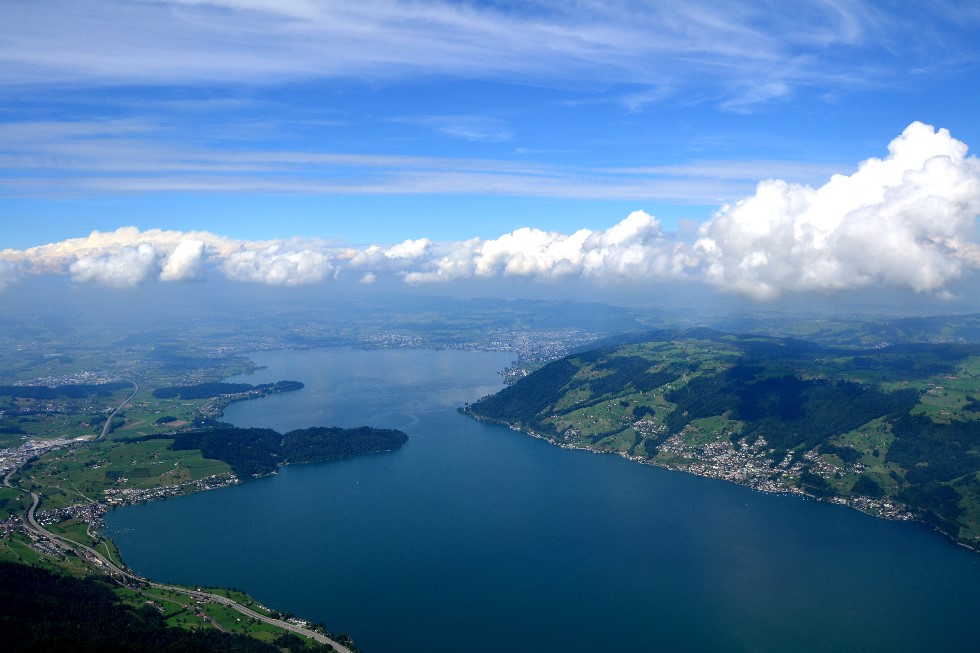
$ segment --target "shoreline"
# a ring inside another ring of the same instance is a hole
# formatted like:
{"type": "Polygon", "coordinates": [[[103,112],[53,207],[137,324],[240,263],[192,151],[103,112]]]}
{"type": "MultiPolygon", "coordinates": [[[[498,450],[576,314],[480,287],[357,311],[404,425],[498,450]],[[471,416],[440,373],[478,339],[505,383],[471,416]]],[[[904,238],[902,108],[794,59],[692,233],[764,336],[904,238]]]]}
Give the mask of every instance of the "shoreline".
{"type": "Polygon", "coordinates": [[[901,521],[914,522],[931,528],[952,543],[980,555],[980,549],[957,539],[933,524],[928,523],[917,517],[904,505],[905,512],[900,516],[892,516],[885,514],[875,514],[869,509],[848,501],[849,497],[820,497],[807,493],[799,487],[790,486],[780,489],[769,489],[757,487],[718,475],[709,474],[681,467],[669,465],[653,460],[631,455],[623,451],[602,450],[583,445],[558,442],[553,437],[536,432],[530,429],[507,422],[484,417],[473,413],[466,407],[460,407],[458,411],[477,421],[506,427],[534,438],[542,440],[557,448],[587,452],[598,455],[617,455],[629,461],[673,472],[681,472],[702,478],[723,481],[758,492],[768,494],[794,496],[852,509],[870,517],[890,521],[901,521]]]}
{"type": "MultiPolygon", "coordinates": [[[[59,449],[71,450],[85,444],[107,442],[111,415],[100,435],[71,439],[29,440],[12,452],[13,466],[3,469],[3,486],[31,493],[33,504],[21,518],[15,517],[0,523],[8,534],[16,531],[24,534],[30,542],[50,543],[51,547],[34,548],[40,556],[49,556],[57,551],[72,552],[80,559],[86,560],[87,573],[116,579],[124,587],[127,579],[135,584],[184,594],[203,603],[213,602],[225,605],[246,616],[327,645],[343,653],[355,653],[357,649],[349,639],[344,643],[337,641],[342,637],[325,630],[311,627],[311,622],[297,617],[276,618],[276,610],[271,610],[272,616],[261,614],[227,597],[197,588],[176,586],[158,582],[137,573],[124,562],[115,540],[106,533],[105,516],[115,509],[239,485],[252,480],[274,476],[286,465],[331,462],[338,459],[329,457],[319,460],[281,461],[270,472],[241,479],[233,470],[200,478],[151,488],[119,487],[104,489],[101,495],[93,495],[90,501],[38,512],[42,498],[38,494],[11,484],[11,478],[45,453],[59,449]],[[45,529],[70,520],[85,525],[85,535],[92,540],[88,545],[69,533],[49,531],[45,529]],[[106,557],[94,549],[101,544],[106,547],[106,557]],[[117,560],[111,560],[110,544],[117,560]]],[[[263,398],[277,392],[253,390],[210,398],[199,408],[199,414],[211,419],[220,419],[228,406],[235,402],[263,398]]],[[[142,436],[136,440],[150,439],[170,440],[181,432],[195,430],[193,425],[180,430],[149,436],[142,436]]],[[[140,389],[132,381],[134,389],[113,411],[112,416],[130,402],[140,389]]],[[[340,458],[396,451],[403,443],[393,447],[346,456],[340,458]]],[[[249,602],[270,611],[248,595],[249,602]]],[[[299,390],[301,385],[285,391],[299,390]]]]}

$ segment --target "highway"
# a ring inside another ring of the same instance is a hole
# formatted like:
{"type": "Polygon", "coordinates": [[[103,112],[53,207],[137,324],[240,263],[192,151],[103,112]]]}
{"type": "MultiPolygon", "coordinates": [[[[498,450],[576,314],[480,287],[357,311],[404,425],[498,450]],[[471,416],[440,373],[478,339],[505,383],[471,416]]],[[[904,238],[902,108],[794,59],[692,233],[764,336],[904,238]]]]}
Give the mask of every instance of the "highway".
{"type": "Polygon", "coordinates": [[[111,428],[112,420],[121,409],[135,397],[139,390],[139,387],[136,382],[129,379],[124,379],[134,386],[134,390],[123,402],[116,407],[108,417],[100,434],[96,439],[96,441],[104,440],[107,436],[111,428]]]}
{"type": "MultiPolygon", "coordinates": [[[[32,504],[26,513],[25,528],[34,533],[38,537],[42,537],[64,550],[69,550],[88,559],[111,575],[138,585],[144,584],[157,589],[180,593],[198,600],[212,602],[227,606],[249,617],[331,646],[339,653],[353,653],[350,649],[321,633],[281,620],[261,614],[229,598],[208,592],[154,582],[118,566],[97,551],[85,545],[49,531],[37,522],[35,514],[40,502],[40,496],[31,490],[32,504]]],[[[113,410],[97,440],[103,440],[108,434],[112,419],[140,390],[136,382],[130,381],[134,387],[133,392],[113,410]]],[[[10,478],[22,468],[23,464],[8,472],[2,481],[4,486],[13,487],[10,478]]]]}
{"type": "MultiPolygon", "coordinates": [[[[118,566],[94,549],[47,530],[36,521],[35,514],[41,498],[32,490],[32,504],[26,514],[26,527],[40,537],[44,537],[61,548],[71,550],[78,555],[83,550],[87,558],[112,575],[137,584],[145,584],[156,589],[171,591],[183,594],[198,600],[218,603],[234,609],[247,616],[329,645],[339,653],[353,653],[350,649],[321,633],[281,620],[261,614],[227,597],[203,591],[154,582],[118,566]]],[[[8,484],[10,474],[3,481],[8,484]]]]}

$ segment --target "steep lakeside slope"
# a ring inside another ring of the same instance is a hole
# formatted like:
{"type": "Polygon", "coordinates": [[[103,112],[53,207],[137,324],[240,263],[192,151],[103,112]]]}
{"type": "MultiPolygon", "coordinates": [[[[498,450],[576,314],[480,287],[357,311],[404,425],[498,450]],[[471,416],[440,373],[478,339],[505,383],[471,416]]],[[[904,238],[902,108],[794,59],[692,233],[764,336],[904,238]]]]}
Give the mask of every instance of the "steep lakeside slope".
{"type": "Polygon", "coordinates": [[[477,419],[506,424],[563,446],[618,453],[635,460],[724,479],[766,491],[803,493],[889,518],[923,520],[970,548],[980,547],[980,346],[960,344],[903,345],[864,350],[824,347],[801,340],[729,335],[702,330],[660,335],[655,340],[591,350],[557,360],[498,393],[462,409],[477,419]]]}

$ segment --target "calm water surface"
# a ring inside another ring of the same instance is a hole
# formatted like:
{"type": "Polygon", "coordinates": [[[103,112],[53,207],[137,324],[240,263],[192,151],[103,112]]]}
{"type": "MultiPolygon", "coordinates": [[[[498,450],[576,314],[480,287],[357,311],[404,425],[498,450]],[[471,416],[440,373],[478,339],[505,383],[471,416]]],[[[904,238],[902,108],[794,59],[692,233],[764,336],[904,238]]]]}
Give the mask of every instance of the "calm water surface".
{"type": "Polygon", "coordinates": [[[877,520],[847,509],[792,497],[767,495],[722,482],[632,463],[618,457],[563,450],[505,428],[481,424],[456,413],[457,406],[500,388],[498,372],[511,358],[499,353],[327,349],[254,354],[253,358],[267,369],[236,379],[255,383],[292,379],[306,383],[302,391],[231,405],[224,419],[237,425],[271,427],[282,431],[316,425],[397,427],[411,436],[401,451],[338,462],[286,467],[280,474],[235,487],[121,509],[108,515],[108,530],[128,563],[141,574],[163,581],[242,588],[267,604],[351,634],[365,653],[531,651],[535,652],[760,651],[876,651],[977,650],[980,635],[980,558],[918,525],[877,520]]]}

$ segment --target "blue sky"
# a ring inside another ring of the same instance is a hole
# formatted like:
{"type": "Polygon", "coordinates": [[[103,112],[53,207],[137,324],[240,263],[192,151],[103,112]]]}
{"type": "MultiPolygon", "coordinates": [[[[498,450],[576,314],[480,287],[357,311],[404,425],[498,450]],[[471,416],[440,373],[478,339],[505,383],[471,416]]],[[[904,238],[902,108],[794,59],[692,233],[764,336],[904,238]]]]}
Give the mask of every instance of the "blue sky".
{"type": "MultiPolygon", "coordinates": [[[[254,256],[248,278],[305,282],[336,277],[373,245],[385,252],[384,266],[365,263],[350,275],[367,282],[387,273],[417,282],[473,275],[669,279],[685,276],[758,299],[886,284],[918,293],[943,293],[977,269],[974,154],[952,156],[963,179],[955,189],[930,185],[928,204],[940,213],[911,226],[878,198],[857,206],[821,199],[841,214],[829,221],[799,210],[794,188],[824,189],[834,174],[854,176],[863,160],[890,157],[888,146],[915,122],[926,124],[937,142],[914,147],[921,155],[902,170],[922,172],[928,159],[980,143],[980,4],[938,1],[682,2],[447,2],[271,0],[6,0],[0,46],[0,251],[0,282],[56,267],[80,281],[77,263],[88,256],[100,270],[122,265],[124,249],[148,245],[147,268],[109,282],[124,285],[158,275],[183,240],[203,243],[188,278],[221,266],[228,277],[231,251],[263,251],[284,238],[270,257],[311,252],[321,257],[317,274],[271,275],[254,256]],[[784,179],[780,218],[722,209],[743,202],[760,206],[758,183],[784,179]],[[870,225],[901,233],[872,266],[853,260],[870,225]],[[60,257],[29,250],[133,226],[137,235],[56,247],[60,257]],[[655,222],[632,221],[630,241],[608,234],[637,210],[655,222]],[[910,264],[927,266],[920,279],[903,273],[887,261],[907,254],[910,264]],[[420,242],[410,258],[390,251],[405,241],[420,242]],[[795,233],[792,243],[778,236],[777,222],[795,233]],[[801,246],[802,233],[827,232],[801,246]],[[461,256],[458,243],[480,239],[461,256]],[[810,267],[786,271],[795,259],[810,267]],[[593,240],[573,236],[588,229],[593,240]]],[[[905,192],[887,175],[853,183],[886,186],[885,199],[905,192]]]]}

